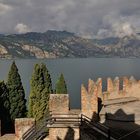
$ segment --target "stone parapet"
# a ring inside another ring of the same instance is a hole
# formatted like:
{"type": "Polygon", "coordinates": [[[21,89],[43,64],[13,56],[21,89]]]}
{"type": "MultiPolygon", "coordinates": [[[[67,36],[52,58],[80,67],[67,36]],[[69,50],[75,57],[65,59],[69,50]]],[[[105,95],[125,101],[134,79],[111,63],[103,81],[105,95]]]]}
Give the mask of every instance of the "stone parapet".
{"type": "Polygon", "coordinates": [[[50,128],[49,131],[49,140],[79,140],[80,139],[80,135],[79,128],[75,128],[69,127],[67,128],[63,127],[65,128],[50,128]]]}
{"type": "Polygon", "coordinates": [[[18,118],[20,119],[15,119],[15,130],[16,140],[20,140],[25,132],[32,127],[35,123],[35,119],[33,118],[18,118]]]}
{"type": "Polygon", "coordinates": [[[69,95],[67,94],[51,94],[50,96],[49,105],[49,109],[52,114],[54,113],[58,114],[56,113],[61,114],[67,114],[69,111],[69,107],[70,109],[69,104],[69,95]]]}
{"type": "Polygon", "coordinates": [[[109,100],[122,98],[131,97],[135,97],[140,99],[140,81],[137,81],[133,76],[129,77],[131,78],[123,77],[123,81],[122,85],[123,89],[121,90],[120,91],[120,86],[121,86],[119,81],[121,80],[117,77],[113,80],[111,78],[107,78],[107,91],[103,92],[102,96],[102,100],[109,100]]]}
{"type": "Polygon", "coordinates": [[[95,82],[90,79],[89,78],[88,87],[88,91],[84,86],[83,84],[81,87],[81,113],[92,119],[93,119],[94,115],[97,114],[98,110],[98,91],[100,91],[98,88],[98,87],[95,82]]]}

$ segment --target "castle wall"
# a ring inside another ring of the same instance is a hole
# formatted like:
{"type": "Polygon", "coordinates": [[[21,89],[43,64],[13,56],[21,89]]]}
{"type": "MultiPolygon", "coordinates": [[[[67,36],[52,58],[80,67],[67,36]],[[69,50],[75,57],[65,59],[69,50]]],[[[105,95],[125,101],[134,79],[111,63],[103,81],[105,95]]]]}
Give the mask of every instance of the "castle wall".
{"type": "Polygon", "coordinates": [[[61,114],[67,114],[69,111],[69,95],[67,94],[51,94],[50,96],[49,105],[49,109],[53,115],[53,113],[54,113],[58,114],[56,113],[61,114]]]}
{"type": "Polygon", "coordinates": [[[115,80],[113,80],[110,78],[107,79],[107,91],[103,92],[102,97],[103,100],[117,99],[120,98],[133,97],[140,98],[140,81],[137,81],[133,78],[135,77],[131,77],[128,79],[127,77],[123,77],[123,88],[124,89],[120,90],[120,81],[118,77],[116,77],[115,80]]]}
{"type": "MultiPolygon", "coordinates": [[[[128,102],[131,102],[130,106],[132,106],[131,103],[133,104],[132,102],[137,102],[140,98],[140,81],[137,81],[132,77],[128,79],[127,77],[123,77],[123,85],[121,85],[124,88],[120,90],[120,79],[117,76],[113,81],[111,78],[107,78],[107,91],[103,92],[102,89],[102,80],[100,77],[95,83],[94,81],[89,79],[88,84],[88,89],[87,87],[86,89],[84,85],[81,86],[81,114],[82,114],[88,117],[94,121],[96,121],[97,114],[100,112],[102,113],[104,121],[106,112],[108,116],[111,119],[127,121],[133,121],[134,119],[133,113],[134,108],[137,109],[137,106],[131,109],[133,110],[127,109],[128,102]],[[105,105],[105,101],[112,104],[105,105]],[[100,111],[100,106],[99,104],[101,98],[101,109],[100,111]],[[125,106],[123,101],[127,103],[125,106]],[[126,98],[128,97],[134,97],[132,98],[126,98]],[[120,99],[123,99],[121,103],[120,99]],[[127,112],[123,112],[124,109],[127,112]],[[127,101],[130,100],[132,101],[127,101]],[[129,114],[124,114],[127,113],[129,114]]],[[[49,139],[54,140],[61,140],[66,138],[69,139],[79,139],[80,135],[80,131],[79,127],[75,128],[75,127],[68,126],[58,127],[53,124],[53,125],[49,130],[49,139]]],[[[69,106],[69,96],[65,94],[54,94],[50,96],[50,103],[49,101],[50,111],[53,113],[60,114],[61,117],[64,117],[63,114],[68,114],[70,113],[69,106]]],[[[139,114],[137,114],[137,115],[139,120],[139,114]]]]}
{"type": "Polygon", "coordinates": [[[99,82],[100,84],[97,85],[95,82],[89,79],[88,86],[88,91],[84,86],[83,84],[81,87],[81,113],[92,119],[94,119],[94,116],[95,118],[98,111],[98,91],[100,95],[101,90],[101,86],[102,86],[100,80],[99,82]]]}
{"type": "Polygon", "coordinates": [[[50,128],[49,131],[49,139],[52,140],[79,140],[80,138],[79,128],[74,128],[68,127],[70,128],[57,128],[53,129],[55,128],[50,128]]]}
{"type": "Polygon", "coordinates": [[[107,116],[107,119],[110,119],[118,121],[133,121],[138,122],[140,119],[139,109],[140,99],[140,81],[138,81],[133,77],[131,76],[130,78],[126,77],[123,77],[122,82],[124,83],[120,83],[120,80],[117,76],[113,81],[111,78],[107,78],[107,91],[103,92],[102,97],[101,96],[103,103],[103,107],[100,112],[100,117],[101,121],[105,120],[105,116],[107,116]],[[124,88],[120,89],[120,87],[121,86],[124,88]],[[106,115],[104,114],[108,114],[106,115]],[[102,118],[103,116],[103,120],[102,118]]]}
{"type": "MultiPolygon", "coordinates": [[[[77,113],[73,113],[73,115],[79,115],[80,113],[94,120],[95,120],[99,111],[100,110],[100,113],[103,118],[104,121],[105,119],[105,114],[107,114],[107,118],[110,119],[117,121],[129,121],[140,122],[140,115],[139,111],[140,101],[140,81],[136,81],[134,77],[126,78],[128,77],[123,77],[123,86],[122,84],[123,89],[120,90],[120,80],[117,76],[113,81],[111,78],[107,78],[107,91],[103,92],[102,89],[102,80],[100,77],[95,83],[94,81],[89,79],[88,83],[88,87],[87,90],[83,84],[81,87],[81,112],[77,113]],[[102,105],[101,111],[99,108],[99,101],[100,97],[102,102],[103,107],[102,105]]],[[[49,139],[52,140],[57,140],[72,139],[76,140],[80,139],[80,130],[79,126],[75,126],[71,124],[61,124],[61,127],[60,127],[54,123],[49,129],[49,139]]],[[[69,101],[69,95],[67,94],[51,94],[50,96],[49,105],[49,109],[52,114],[56,117],[58,115],[59,117],[70,117],[72,115],[70,110],[69,101]]],[[[20,118],[15,120],[15,131],[16,139],[19,140],[25,132],[35,124],[35,119],[31,118],[20,118]]],[[[1,135],[1,120],[0,122],[0,137],[1,135]]],[[[84,135],[82,136],[86,137],[88,136],[84,135]]]]}
{"type": "MultiPolygon", "coordinates": [[[[69,95],[67,94],[51,94],[50,97],[49,104],[49,108],[51,112],[53,115],[53,117],[73,117],[68,115],[69,113],[70,115],[69,104],[69,95]]],[[[75,128],[70,126],[72,124],[63,124],[63,121],[61,125],[60,123],[59,125],[54,123],[51,127],[50,125],[49,132],[49,139],[52,140],[58,140],[71,139],[78,140],[80,135],[79,134],[79,127],[75,128]]],[[[67,120],[66,118],[65,121],[67,120]]]]}
{"type": "Polygon", "coordinates": [[[18,118],[20,119],[15,119],[15,130],[16,140],[20,140],[20,139],[25,132],[32,127],[35,123],[35,119],[31,118],[18,118]]]}

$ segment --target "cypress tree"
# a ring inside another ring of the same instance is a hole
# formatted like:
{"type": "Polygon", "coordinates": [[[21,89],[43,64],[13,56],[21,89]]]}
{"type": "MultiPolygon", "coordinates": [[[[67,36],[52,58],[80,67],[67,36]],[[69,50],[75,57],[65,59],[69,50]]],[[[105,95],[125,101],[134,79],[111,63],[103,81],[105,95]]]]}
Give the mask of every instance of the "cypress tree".
{"type": "Polygon", "coordinates": [[[9,104],[8,95],[7,96],[8,91],[5,83],[3,82],[5,81],[1,81],[0,84],[0,118],[4,117],[2,116],[7,117],[7,115],[6,115],[8,112],[9,108],[9,104]]]}
{"type": "Polygon", "coordinates": [[[5,83],[4,82],[3,80],[1,83],[0,81],[0,114],[1,124],[1,128],[2,134],[7,133],[5,132],[9,132],[10,128],[9,124],[10,120],[9,109],[10,106],[8,96],[8,91],[5,83]]]}
{"type": "Polygon", "coordinates": [[[26,103],[25,94],[22,84],[20,76],[18,72],[18,69],[14,61],[11,66],[10,70],[8,74],[7,86],[8,90],[8,96],[10,104],[10,111],[9,109],[10,116],[12,121],[14,121],[15,118],[20,118],[25,117],[27,112],[26,107],[26,103]]]}
{"type": "Polygon", "coordinates": [[[49,72],[46,67],[46,65],[42,63],[43,64],[36,64],[34,67],[34,68],[31,80],[30,82],[31,88],[29,100],[29,110],[28,115],[29,117],[33,117],[37,120],[39,120],[45,117],[49,112],[49,105],[48,107],[49,97],[50,93],[52,93],[52,85],[51,78],[49,72]]]}
{"type": "Polygon", "coordinates": [[[63,74],[61,74],[57,81],[56,86],[56,91],[55,89],[56,93],[57,94],[67,94],[67,88],[65,80],[63,74]]]}

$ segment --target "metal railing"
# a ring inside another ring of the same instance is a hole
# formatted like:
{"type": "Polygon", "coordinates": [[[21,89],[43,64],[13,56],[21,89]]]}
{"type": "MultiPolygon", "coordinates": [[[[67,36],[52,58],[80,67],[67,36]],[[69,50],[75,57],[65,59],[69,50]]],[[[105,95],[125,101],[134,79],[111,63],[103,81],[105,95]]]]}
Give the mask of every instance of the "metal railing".
{"type": "MultiPolygon", "coordinates": [[[[36,123],[29,129],[24,134],[21,139],[22,140],[41,140],[41,139],[47,132],[47,128],[51,127],[55,127],[52,125],[58,126],[58,127],[62,125],[68,126],[72,124],[72,127],[77,126],[75,127],[79,127],[83,125],[83,124],[87,126],[91,131],[93,130],[97,132],[101,135],[105,137],[106,139],[111,140],[122,140],[127,137],[132,135],[136,132],[140,130],[140,128],[137,129],[125,135],[121,136],[115,132],[111,131],[110,128],[98,122],[93,121],[88,117],[82,114],[81,115],[75,114],[51,114],[41,121],[36,123]]],[[[94,136],[94,133],[93,134],[94,136]]]]}
{"type": "Polygon", "coordinates": [[[140,128],[139,128],[135,130],[119,138],[118,140],[122,140],[130,136],[139,131],[140,131],[140,128]]]}
{"type": "Polygon", "coordinates": [[[21,139],[22,140],[32,140],[36,139],[39,140],[42,136],[47,134],[47,125],[50,124],[51,120],[51,116],[47,116],[47,118],[40,120],[42,121],[37,122],[29,129],[24,133],[21,139]]]}
{"type": "Polygon", "coordinates": [[[79,126],[81,122],[81,117],[80,119],[79,115],[75,114],[52,114],[52,118],[51,116],[52,122],[53,124],[59,126],[60,128],[62,124],[63,127],[64,125],[67,126],[72,125],[74,127],[79,127],[79,126]]]}
{"type": "Polygon", "coordinates": [[[116,134],[111,132],[109,127],[106,126],[98,122],[92,121],[93,120],[88,117],[82,114],[81,117],[81,125],[82,123],[86,124],[86,126],[90,128],[92,130],[96,131],[97,132],[106,138],[106,139],[111,140],[118,140],[116,138],[111,135],[111,133],[114,135],[118,135],[116,134]]]}
{"type": "Polygon", "coordinates": [[[53,125],[53,124],[58,125],[63,125],[64,123],[64,125],[68,124],[66,125],[75,124],[73,125],[77,127],[79,126],[81,122],[80,117],[76,114],[52,114],[47,117],[47,118],[35,123],[32,127],[25,132],[22,137],[21,140],[33,140],[35,139],[40,140],[41,138],[42,136],[43,138],[43,133],[45,133],[45,130],[53,125]]]}

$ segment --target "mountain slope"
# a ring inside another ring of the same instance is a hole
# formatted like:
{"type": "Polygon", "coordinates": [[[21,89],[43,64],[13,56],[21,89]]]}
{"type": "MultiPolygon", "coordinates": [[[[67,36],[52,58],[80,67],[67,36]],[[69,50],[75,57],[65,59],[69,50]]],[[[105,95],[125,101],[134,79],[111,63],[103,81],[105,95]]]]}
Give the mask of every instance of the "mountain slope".
{"type": "Polygon", "coordinates": [[[33,32],[24,34],[2,35],[0,37],[0,58],[49,58],[78,57],[112,57],[116,56],[121,57],[140,57],[140,42],[139,38],[135,37],[114,38],[96,39],[87,39],[80,37],[76,36],[75,34],[64,31],[48,31],[44,33],[37,33],[33,32]]]}

